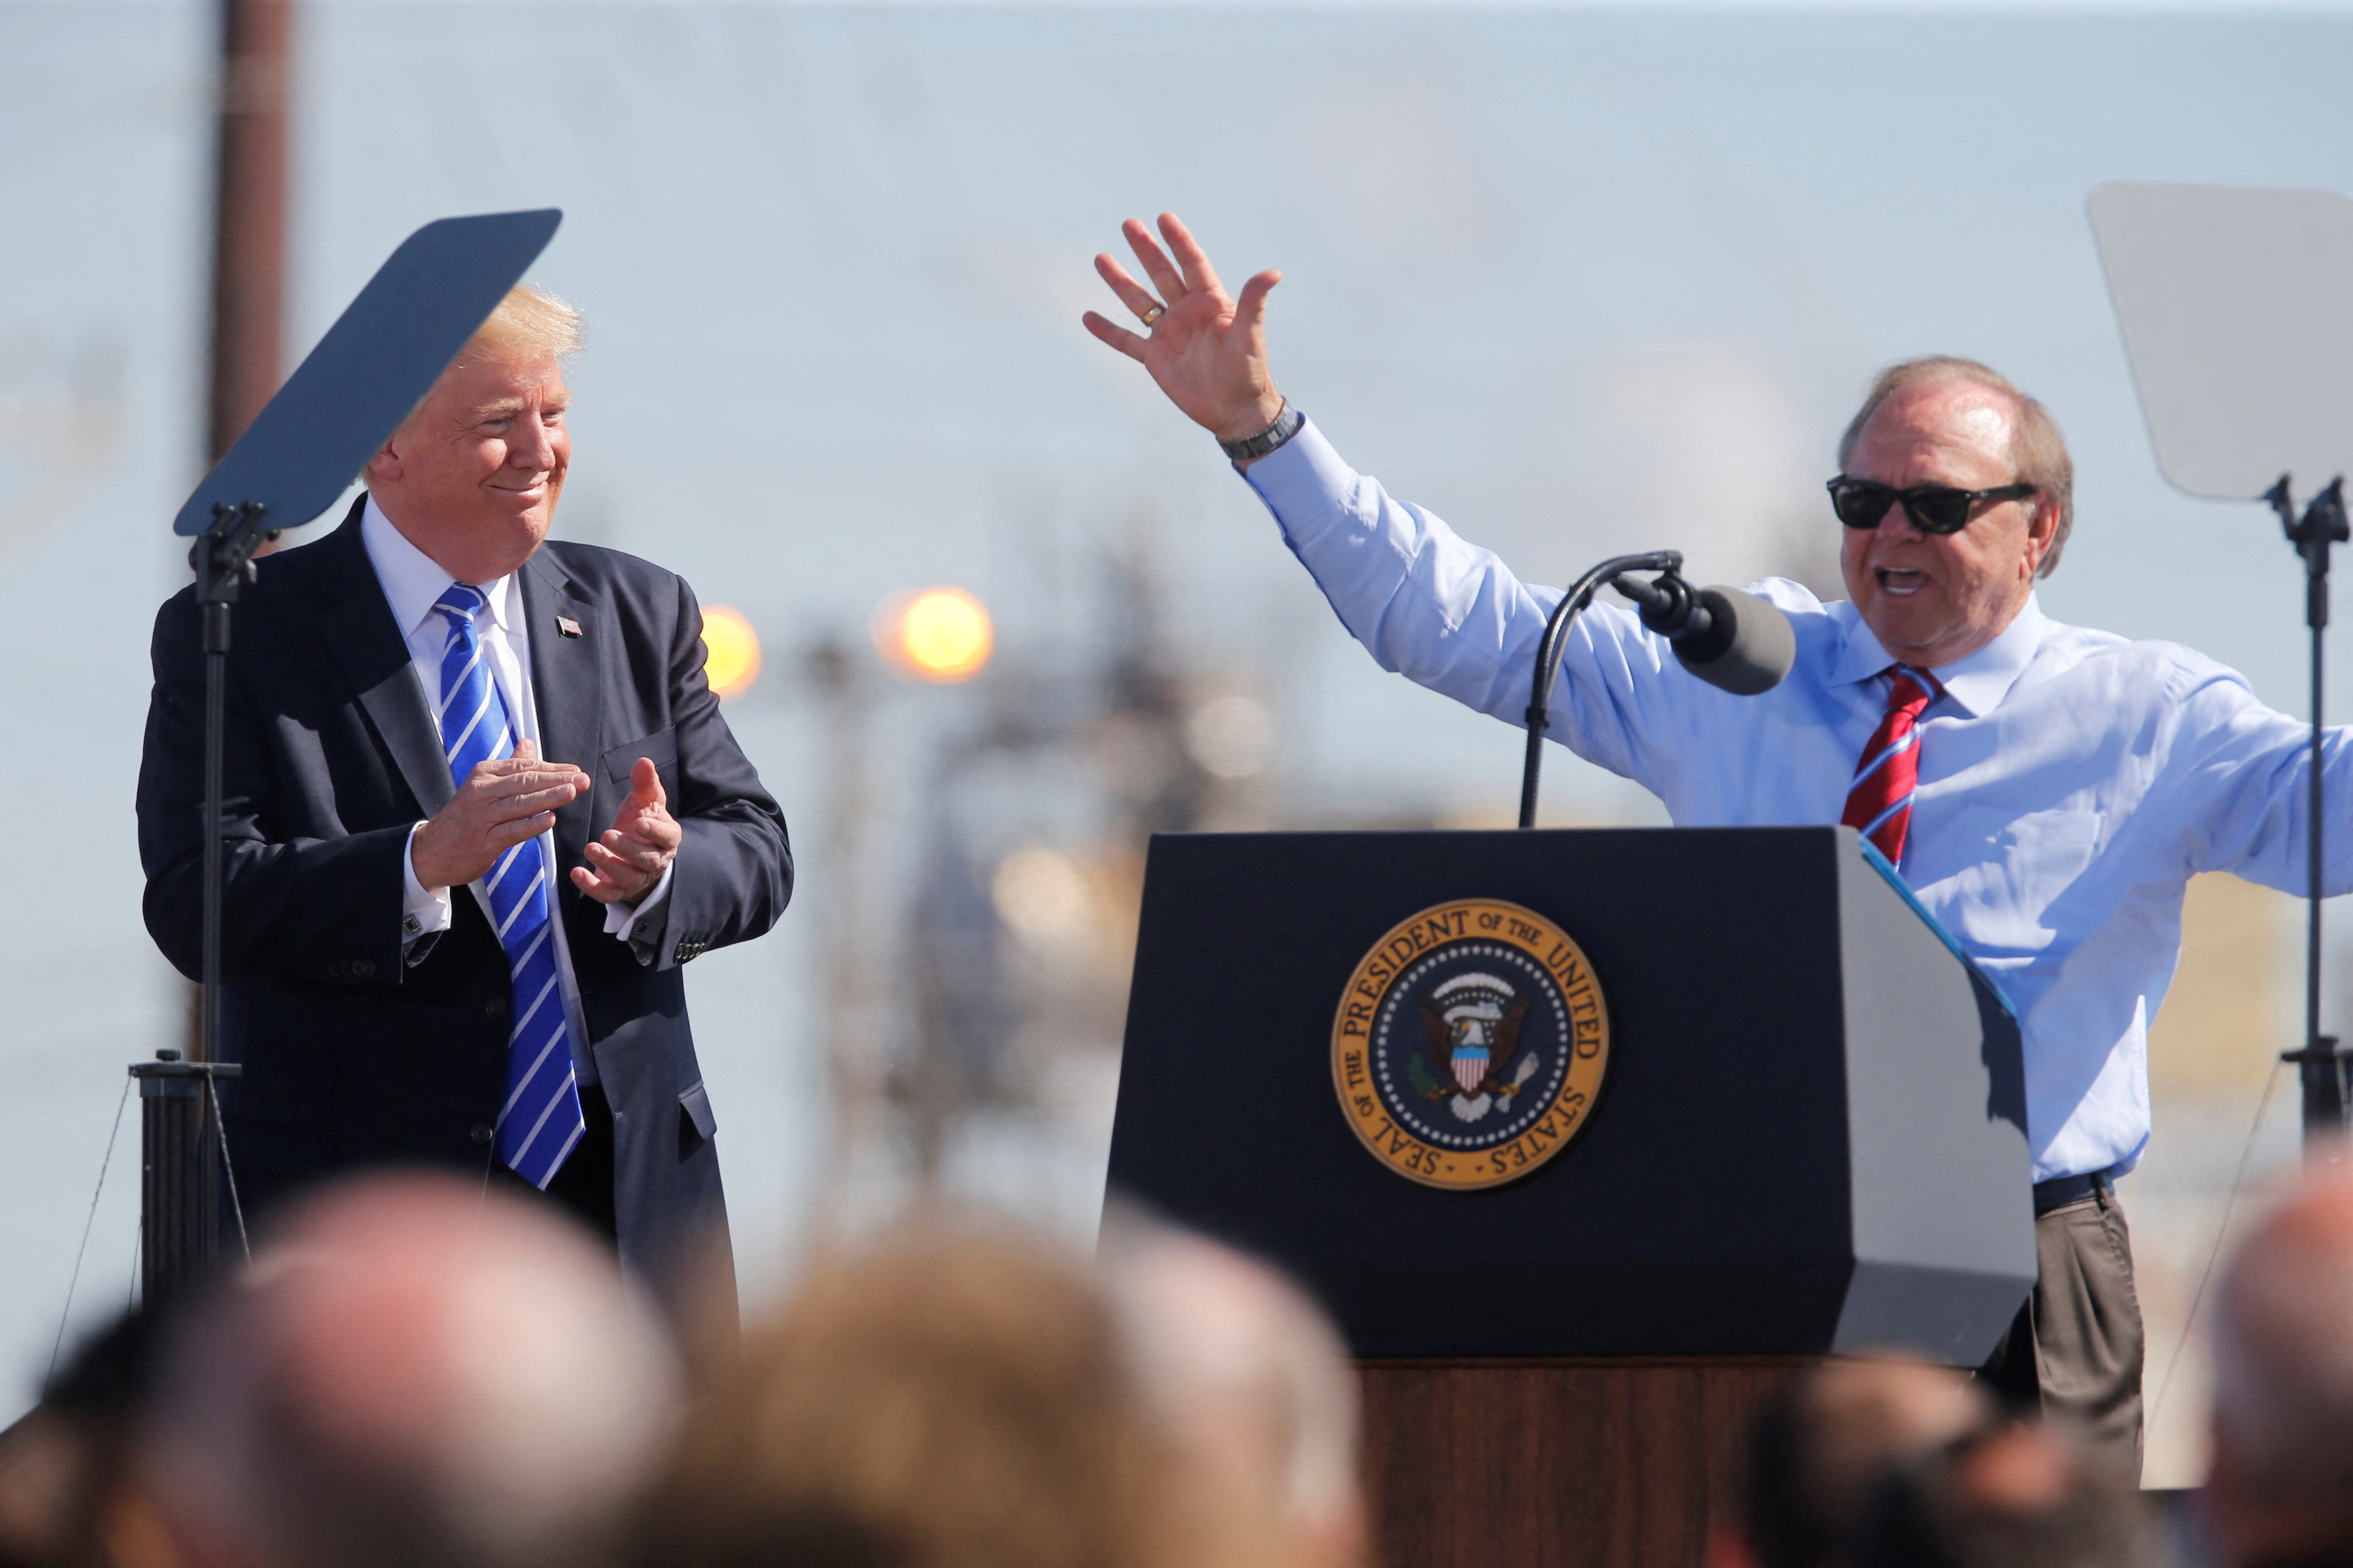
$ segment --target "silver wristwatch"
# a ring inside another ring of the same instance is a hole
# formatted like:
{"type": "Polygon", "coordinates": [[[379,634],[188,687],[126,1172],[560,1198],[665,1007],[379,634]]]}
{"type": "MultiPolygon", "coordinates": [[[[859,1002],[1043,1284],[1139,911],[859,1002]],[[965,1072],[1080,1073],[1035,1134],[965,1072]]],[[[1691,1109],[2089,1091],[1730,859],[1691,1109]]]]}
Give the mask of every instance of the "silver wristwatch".
{"type": "Polygon", "coordinates": [[[1286,399],[1282,411],[1269,426],[1257,434],[1238,441],[1219,441],[1220,449],[1231,460],[1238,462],[1261,458],[1278,449],[1291,440],[1304,425],[1304,414],[1287,403],[1286,399]]]}

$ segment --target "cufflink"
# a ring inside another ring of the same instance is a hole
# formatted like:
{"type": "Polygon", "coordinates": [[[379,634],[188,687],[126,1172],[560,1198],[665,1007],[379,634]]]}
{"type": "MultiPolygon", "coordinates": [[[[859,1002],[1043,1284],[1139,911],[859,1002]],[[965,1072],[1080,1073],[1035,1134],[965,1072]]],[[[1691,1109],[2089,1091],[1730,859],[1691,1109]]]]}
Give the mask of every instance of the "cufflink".
{"type": "Polygon", "coordinates": [[[422,932],[421,921],[413,912],[404,916],[402,930],[404,939],[413,940],[422,932]]]}

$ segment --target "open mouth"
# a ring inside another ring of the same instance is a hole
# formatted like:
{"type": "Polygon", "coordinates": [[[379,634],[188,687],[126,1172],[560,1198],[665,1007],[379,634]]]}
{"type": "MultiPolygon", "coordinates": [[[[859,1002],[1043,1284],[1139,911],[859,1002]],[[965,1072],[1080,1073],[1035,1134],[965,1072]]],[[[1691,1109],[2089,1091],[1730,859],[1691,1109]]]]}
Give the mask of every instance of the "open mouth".
{"type": "Polygon", "coordinates": [[[1924,574],[1911,569],[1883,567],[1875,569],[1875,577],[1882,593],[1891,598],[1904,599],[1915,596],[1929,588],[1930,581],[1924,574]]]}

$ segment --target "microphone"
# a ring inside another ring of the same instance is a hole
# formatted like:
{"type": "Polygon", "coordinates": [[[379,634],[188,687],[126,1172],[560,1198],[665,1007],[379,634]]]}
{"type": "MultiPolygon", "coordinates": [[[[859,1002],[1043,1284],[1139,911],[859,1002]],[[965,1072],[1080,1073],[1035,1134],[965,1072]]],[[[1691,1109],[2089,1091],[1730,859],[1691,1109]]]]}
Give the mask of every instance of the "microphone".
{"type": "Polygon", "coordinates": [[[1777,686],[1795,662],[1794,632],[1787,616],[1769,602],[1738,589],[1721,585],[1694,588],[1670,568],[1648,583],[1623,573],[1611,578],[1611,585],[1635,604],[1644,626],[1669,638],[1678,660],[1695,677],[1736,695],[1757,695],[1777,686]]]}

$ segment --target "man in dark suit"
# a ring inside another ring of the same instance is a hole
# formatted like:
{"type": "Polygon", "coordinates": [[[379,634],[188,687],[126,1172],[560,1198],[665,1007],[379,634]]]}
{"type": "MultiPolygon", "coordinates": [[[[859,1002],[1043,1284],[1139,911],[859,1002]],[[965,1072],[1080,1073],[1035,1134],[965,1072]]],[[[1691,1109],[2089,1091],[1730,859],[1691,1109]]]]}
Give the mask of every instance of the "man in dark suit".
{"type": "MultiPolygon", "coordinates": [[[[368,465],[365,495],[331,536],[265,560],[239,607],[228,678],[222,1053],[247,1068],[223,1105],[237,1179],[248,1213],[326,1173],[372,1163],[429,1162],[543,1189],[616,1240],[626,1265],[664,1288],[692,1252],[725,1257],[725,1218],[711,1111],[688,1025],[680,967],[705,950],[761,935],[788,901],[792,866],[781,813],[735,742],[703,678],[700,609],[681,578],[620,552],[545,540],[569,462],[562,359],[579,347],[577,313],[527,286],[515,290],[368,465]]],[[[192,589],[160,610],[138,810],[150,934],[184,974],[199,973],[204,674],[192,589]]]]}

